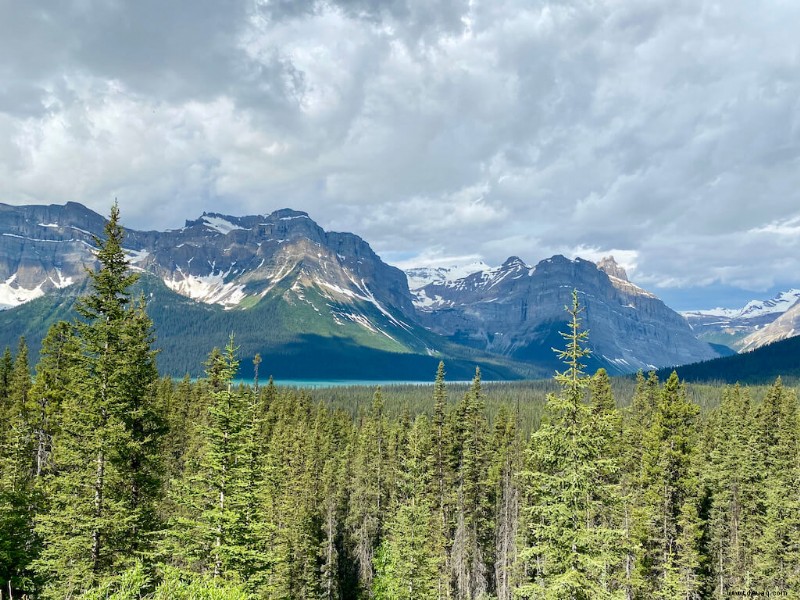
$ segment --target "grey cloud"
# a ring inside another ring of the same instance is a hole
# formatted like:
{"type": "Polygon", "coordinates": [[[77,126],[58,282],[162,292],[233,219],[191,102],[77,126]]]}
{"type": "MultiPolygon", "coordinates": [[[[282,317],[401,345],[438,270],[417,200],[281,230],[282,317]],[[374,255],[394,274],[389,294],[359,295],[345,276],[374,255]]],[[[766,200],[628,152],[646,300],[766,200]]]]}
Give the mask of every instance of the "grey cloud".
{"type": "Polygon", "coordinates": [[[136,227],[177,226],[200,211],[265,212],[288,205],[308,211],[324,226],[358,232],[379,251],[398,257],[436,247],[436,256],[481,256],[495,264],[514,253],[533,263],[551,253],[581,248],[600,253],[614,248],[636,257],[635,275],[649,285],[693,286],[717,283],[764,288],[795,268],[796,239],[766,227],[798,215],[800,180],[800,45],[793,25],[800,17],[800,6],[769,1],[756,12],[743,5],[688,0],[635,2],[455,0],[318,1],[122,3],[87,1],[0,7],[0,143],[0,194],[6,200],[60,202],[76,198],[104,211],[115,194],[136,227]]]}

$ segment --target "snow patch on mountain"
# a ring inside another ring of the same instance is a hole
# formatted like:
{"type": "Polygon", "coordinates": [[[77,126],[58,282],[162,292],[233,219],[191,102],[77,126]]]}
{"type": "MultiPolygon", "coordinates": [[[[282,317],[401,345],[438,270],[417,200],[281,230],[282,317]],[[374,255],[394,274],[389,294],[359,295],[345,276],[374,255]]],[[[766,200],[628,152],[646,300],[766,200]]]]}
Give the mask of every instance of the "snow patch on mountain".
{"type": "Polygon", "coordinates": [[[451,284],[472,274],[478,272],[490,270],[492,267],[481,261],[476,261],[467,264],[444,267],[418,267],[410,268],[405,270],[410,290],[417,290],[431,283],[442,285],[451,284]]]}
{"type": "Polygon", "coordinates": [[[2,283],[0,283],[0,310],[16,307],[24,303],[43,296],[45,292],[42,288],[44,281],[32,289],[27,289],[14,284],[17,277],[16,272],[2,283]]]}
{"type": "Polygon", "coordinates": [[[191,299],[210,304],[219,304],[229,309],[237,305],[248,296],[243,292],[244,285],[231,282],[225,284],[225,278],[230,275],[230,269],[226,272],[212,270],[209,275],[201,276],[186,274],[178,267],[172,278],[164,279],[164,283],[172,290],[191,299]]]}
{"type": "Polygon", "coordinates": [[[219,216],[203,215],[201,218],[204,223],[207,227],[220,233],[226,235],[232,231],[244,229],[243,228],[219,216]]]}

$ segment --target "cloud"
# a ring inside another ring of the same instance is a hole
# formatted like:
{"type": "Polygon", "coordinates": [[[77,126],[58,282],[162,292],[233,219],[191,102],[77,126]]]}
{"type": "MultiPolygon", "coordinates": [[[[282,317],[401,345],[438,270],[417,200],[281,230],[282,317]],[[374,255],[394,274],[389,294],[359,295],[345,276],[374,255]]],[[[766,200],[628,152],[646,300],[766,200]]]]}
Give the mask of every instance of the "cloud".
{"type": "Polygon", "coordinates": [[[357,232],[384,255],[409,258],[479,256],[495,265],[513,253],[533,263],[554,253],[585,252],[588,258],[616,252],[640,283],[664,289],[722,285],[764,290],[800,272],[797,224],[800,217],[800,42],[792,25],[800,20],[800,5],[772,0],[756,11],[744,4],[691,0],[638,2],[557,0],[533,4],[519,0],[380,0],[258,0],[254,2],[73,0],[0,6],[0,200],[13,203],[81,201],[104,213],[116,195],[129,225],[145,228],[176,227],[205,209],[235,214],[262,213],[286,206],[308,211],[323,227],[357,232]]]}

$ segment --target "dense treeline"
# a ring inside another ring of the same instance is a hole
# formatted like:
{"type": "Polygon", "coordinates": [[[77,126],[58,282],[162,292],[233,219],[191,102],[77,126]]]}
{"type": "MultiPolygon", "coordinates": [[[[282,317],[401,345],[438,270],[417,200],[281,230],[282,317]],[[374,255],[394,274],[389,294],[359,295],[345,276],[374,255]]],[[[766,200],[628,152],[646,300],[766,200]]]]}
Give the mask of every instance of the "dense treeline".
{"type": "Polygon", "coordinates": [[[525,405],[510,388],[493,388],[504,400],[491,400],[477,372],[470,385],[453,390],[441,364],[427,402],[386,404],[379,388],[354,409],[345,396],[316,400],[309,391],[258,384],[259,356],[250,361],[256,376],[253,385],[236,385],[241,359],[233,337],[205,361],[206,377],[198,381],[157,378],[152,327],[141,299],[132,298],[115,207],[100,250],[100,267],[79,305],[81,319],[51,328],[31,379],[26,341],[0,359],[0,581],[4,597],[112,599],[367,598],[397,599],[564,598],[725,598],[740,594],[800,595],[800,434],[796,392],[777,381],[758,400],[748,388],[726,387],[717,406],[703,411],[674,373],[662,382],[652,373],[615,389],[603,369],[591,376],[582,371],[586,345],[576,293],[561,358],[565,366],[552,383],[538,389],[541,410],[523,417],[525,405]]]}

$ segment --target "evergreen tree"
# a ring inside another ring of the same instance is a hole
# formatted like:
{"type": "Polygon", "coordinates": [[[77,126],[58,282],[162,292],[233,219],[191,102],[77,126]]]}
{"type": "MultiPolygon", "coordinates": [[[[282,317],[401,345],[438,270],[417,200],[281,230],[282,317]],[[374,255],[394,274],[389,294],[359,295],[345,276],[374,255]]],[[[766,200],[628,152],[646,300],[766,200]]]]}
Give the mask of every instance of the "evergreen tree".
{"type": "Polygon", "coordinates": [[[756,539],[756,497],[761,486],[754,435],[754,417],[748,390],[736,386],[724,390],[720,406],[710,417],[707,440],[701,452],[706,458],[704,480],[711,496],[708,522],[710,583],[714,597],[725,598],[733,591],[757,591],[749,587],[753,578],[754,551],[753,544],[756,539]]]}
{"type": "Polygon", "coordinates": [[[438,514],[439,523],[438,527],[441,559],[439,563],[441,567],[437,585],[437,599],[442,600],[450,597],[450,573],[451,569],[449,552],[452,542],[451,536],[452,526],[452,499],[453,478],[449,448],[452,443],[448,438],[450,431],[447,420],[447,393],[445,381],[445,362],[439,361],[434,384],[432,430],[432,451],[430,457],[433,472],[432,489],[435,509],[438,514]]]}
{"type": "Polygon", "coordinates": [[[460,426],[454,429],[457,448],[456,456],[458,461],[455,471],[455,486],[456,496],[454,510],[455,528],[450,556],[456,598],[460,600],[472,600],[482,597],[489,590],[488,569],[486,563],[487,554],[493,550],[494,543],[492,526],[490,518],[494,500],[492,496],[493,491],[488,479],[489,458],[487,454],[488,424],[484,413],[485,403],[482,391],[480,370],[477,369],[470,388],[453,414],[460,426]]]}
{"type": "Polygon", "coordinates": [[[80,317],[75,324],[75,353],[68,361],[71,366],[64,398],[62,427],[53,444],[54,468],[46,487],[49,498],[49,510],[38,518],[37,529],[45,544],[36,568],[46,581],[45,596],[66,597],[90,586],[105,574],[116,572],[147,552],[155,525],[154,508],[160,494],[158,443],[163,431],[161,418],[154,404],[153,385],[156,379],[155,356],[151,349],[152,325],[144,310],[143,300],[131,307],[129,289],[138,276],[129,272],[122,245],[124,231],[119,222],[119,211],[115,204],[105,228],[105,240],[97,238],[99,270],[89,273],[91,292],[77,302],[76,309],[80,317]]]}
{"type": "Polygon", "coordinates": [[[187,465],[182,481],[173,482],[172,497],[175,513],[162,548],[176,566],[216,578],[238,580],[245,579],[252,574],[249,532],[252,528],[251,499],[252,470],[250,439],[250,429],[254,422],[248,415],[248,403],[244,393],[234,387],[233,380],[238,370],[237,349],[232,335],[224,351],[213,350],[207,363],[210,399],[207,420],[198,424],[202,445],[187,465]]]}
{"type": "Polygon", "coordinates": [[[515,570],[518,558],[517,544],[519,533],[520,492],[517,479],[521,460],[520,443],[516,413],[513,417],[502,406],[495,419],[492,447],[492,464],[490,474],[491,483],[495,488],[495,541],[494,564],[495,587],[498,600],[510,600],[519,579],[515,570]]]}
{"type": "Polygon", "coordinates": [[[10,347],[6,346],[2,359],[0,359],[0,435],[3,432],[6,425],[6,414],[9,409],[8,396],[9,386],[13,369],[13,361],[14,361],[10,347]]]}
{"type": "Polygon", "coordinates": [[[8,403],[4,435],[0,440],[0,585],[8,590],[29,591],[33,589],[31,562],[36,556],[38,545],[33,529],[34,510],[39,502],[34,483],[34,454],[32,414],[29,394],[31,385],[26,341],[21,337],[9,378],[7,391],[8,403]]]}
{"type": "Polygon", "coordinates": [[[372,586],[374,553],[382,538],[382,526],[388,495],[386,486],[388,457],[386,420],[383,411],[384,405],[380,386],[375,392],[369,413],[364,417],[359,431],[351,478],[352,482],[348,520],[358,566],[360,583],[365,594],[369,595],[372,586]]]}
{"type": "Polygon", "coordinates": [[[800,479],[800,427],[796,393],[784,387],[779,377],[767,394],[758,412],[758,446],[762,461],[763,479],[760,492],[761,532],[757,542],[755,566],[756,580],[761,590],[779,594],[800,594],[800,479]]]}
{"type": "Polygon", "coordinates": [[[36,377],[30,393],[34,421],[36,475],[41,476],[52,471],[52,462],[51,458],[53,441],[58,433],[61,420],[61,408],[70,385],[68,379],[75,366],[73,362],[78,352],[77,344],[73,330],[69,323],[61,321],[52,325],[42,343],[39,361],[36,366],[36,377]]]}
{"type": "Polygon", "coordinates": [[[439,550],[440,523],[428,492],[432,475],[428,458],[430,451],[430,425],[425,415],[417,416],[406,439],[407,445],[397,472],[397,495],[386,526],[385,538],[376,555],[376,575],[374,585],[374,598],[392,600],[433,600],[438,598],[442,555],[439,550]]]}
{"type": "Polygon", "coordinates": [[[638,530],[638,538],[642,548],[639,565],[642,585],[638,592],[642,597],[673,598],[696,598],[702,589],[702,558],[699,545],[702,534],[702,525],[698,509],[700,493],[695,451],[698,407],[687,401],[684,389],[674,371],[663,387],[651,426],[643,439],[642,490],[642,508],[638,530]]]}
{"type": "Polygon", "coordinates": [[[617,593],[608,585],[608,566],[620,561],[616,552],[623,535],[604,520],[597,518],[598,508],[611,501],[614,491],[609,481],[616,468],[615,462],[601,454],[607,443],[603,438],[608,433],[600,429],[584,396],[590,381],[581,361],[590,351],[584,346],[589,333],[580,329],[580,308],[577,291],[573,291],[572,304],[567,310],[571,318],[569,331],[562,334],[566,342],[566,349],[556,352],[568,369],[556,374],[556,380],[562,387],[561,394],[548,396],[547,407],[548,420],[532,437],[526,474],[528,506],[525,511],[529,545],[521,552],[530,580],[518,590],[521,597],[581,599],[614,597],[617,593]]]}

